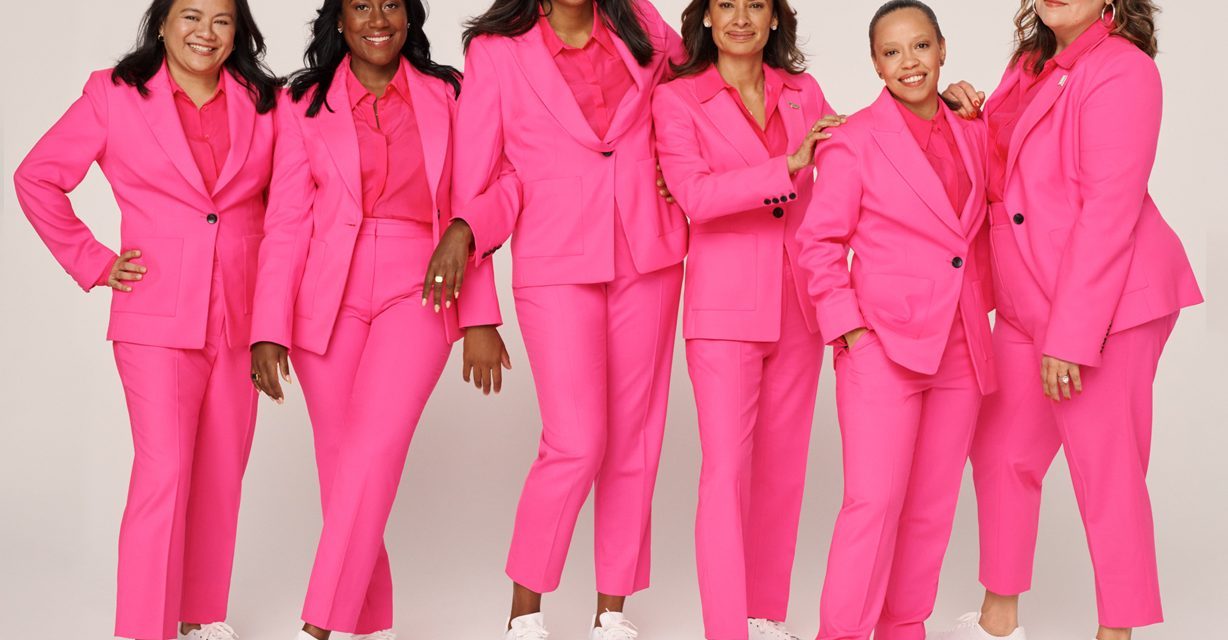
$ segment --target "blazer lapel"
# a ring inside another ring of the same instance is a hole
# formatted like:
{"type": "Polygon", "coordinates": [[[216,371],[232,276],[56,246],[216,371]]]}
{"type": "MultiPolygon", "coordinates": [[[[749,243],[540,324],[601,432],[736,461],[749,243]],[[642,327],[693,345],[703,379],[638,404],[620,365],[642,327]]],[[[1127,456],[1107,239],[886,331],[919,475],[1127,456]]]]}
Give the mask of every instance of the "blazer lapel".
{"type": "Polygon", "coordinates": [[[524,34],[509,41],[512,56],[525,74],[528,84],[564,129],[580,143],[594,149],[604,149],[602,141],[598,139],[585,118],[573,94],[547,49],[538,27],[534,26],[524,34]]]}
{"type": "Polygon", "coordinates": [[[781,93],[777,109],[781,116],[788,135],[787,152],[791,152],[799,147],[804,137],[813,123],[808,123],[801,107],[801,92],[787,84],[781,93]]]}
{"type": "Polygon", "coordinates": [[[875,123],[872,133],[874,138],[886,157],[909,186],[944,223],[962,237],[964,231],[939,178],[925,157],[906,125],[889,91],[885,89],[879,99],[872,107],[875,123]]]}
{"type": "Polygon", "coordinates": [[[769,159],[769,154],[759,137],[755,134],[735,98],[722,88],[707,96],[708,88],[700,90],[702,75],[691,80],[692,90],[698,90],[696,97],[708,119],[714,127],[729,143],[748,165],[761,164],[769,159]]]}
{"type": "Polygon", "coordinates": [[[651,95],[653,88],[653,78],[657,69],[655,61],[647,66],[641,66],[625,44],[612,30],[609,34],[622,60],[636,85],[627,91],[617,108],[605,137],[606,141],[617,140],[643,113],[643,105],[651,95]]]}
{"type": "Polygon", "coordinates": [[[1068,83],[1068,70],[1059,68],[1045,80],[1045,84],[1024,111],[1012,135],[1009,147],[1006,176],[1008,181],[1013,172],[1022,145],[1029,133],[1052,108],[1065,89],[1068,83]]]}
{"type": "Polygon", "coordinates": [[[175,104],[168,76],[169,72],[164,65],[148,82],[149,95],[138,100],[142,113],[154,135],[155,139],[181,175],[195,191],[205,198],[211,200],[199,170],[191,153],[175,104]]]}
{"type": "Polygon", "coordinates": [[[965,170],[971,182],[971,188],[968,199],[962,205],[962,213],[959,217],[965,236],[979,225],[987,207],[983,197],[978,201],[976,194],[983,192],[986,177],[983,161],[983,154],[973,146],[967,135],[963,124],[955,114],[944,108],[941,115],[945,117],[954,137],[965,170]]]}
{"type": "Polygon", "coordinates": [[[327,96],[327,105],[321,109],[315,118],[308,119],[315,121],[321,137],[354,201],[361,207],[362,200],[361,181],[361,168],[356,129],[351,109],[343,71],[339,69],[334,77],[327,96]]]}
{"type": "Polygon", "coordinates": [[[447,103],[448,98],[445,92],[450,90],[446,83],[439,79],[425,75],[412,68],[408,61],[402,61],[402,73],[406,74],[415,116],[422,143],[422,151],[429,185],[437,208],[439,208],[439,189],[451,131],[450,114],[447,103]]]}
{"type": "Polygon", "coordinates": [[[239,172],[245,163],[252,144],[252,136],[257,115],[256,107],[249,92],[227,72],[223,72],[223,77],[230,132],[230,148],[213,193],[219,193],[239,172]]]}

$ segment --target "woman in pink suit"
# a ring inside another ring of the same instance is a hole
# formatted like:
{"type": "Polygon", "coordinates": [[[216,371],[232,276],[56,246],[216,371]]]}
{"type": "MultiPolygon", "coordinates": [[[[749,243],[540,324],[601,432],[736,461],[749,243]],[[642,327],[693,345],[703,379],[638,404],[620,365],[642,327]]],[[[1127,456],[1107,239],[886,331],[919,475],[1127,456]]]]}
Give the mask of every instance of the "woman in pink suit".
{"type": "Polygon", "coordinates": [[[887,85],[876,103],[849,118],[816,153],[818,177],[812,200],[797,237],[823,341],[835,346],[836,396],[844,459],[844,501],[833,534],[821,604],[819,640],[919,640],[925,637],[924,623],[932,609],[981,396],[994,391],[984,247],[985,131],[979,122],[963,122],[938,99],[938,81],[947,47],[934,12],[918,0],[894,0],[880,7],[870,26],[873,65],[887,85]]]}
{"type": "Polygon", "coordinates": [[[457,116],[453,195],[455,221],[444,234],[428,274],[443,277],[434,292],[435,305],[453,297],[466,264],[486,265],[494,252],[511,237],[515,306],[536,384],[543,425],[539,454],[524,485],[506,569],[515,584],[508,638],[545,638],[540,594],[557,589],[578,513],[595,483],[597,615],[592,635],[603,640],[631,638],[635,631],[621,614],[625,597],[648,586],[651,501],[661,447],[687,231],[684,215],[656,192],[657,162],[651,139],[650,96],[668,72],[669,57],[680,54],[681,42],[647,0],[497,0],[486,13],[471,21],[466,32],[466,88],[457,116]]]}
{"type": "MultiPolygon", "coordinates": [[[[1016,20],[1017,46],[1013,60],[981,119],[988,123],[991,146],[989,201],[997,311],[993,342],[1003,389],[985,402],[971,456],[979,506],[981,550],[980,578],[987,591],[981,614],[969,614],[947,638],[958,640],[1003,637],[1021,640],[1025,634],[1018,626],[1018,595],[1030,588],[1043,478],[1060,446],[1066,453],[1095,571],[1101,640],[1129,639],[1132,628],[1162,621],[1151,509],[1146,480],[1152,429],[1152,387],[1162,350],[1181,309],[1203,301],[1181,242],[1162,217],[1147,191],[1161,124],[1162,88],[1154,57],[1157,50],[1153,17],[1158,8],[1149,0],[1070,0],[1033,3],[1023,2],[1016,20]]],[[[964,83],[946,92],[968,117],[978,117],[983,96],[964,83]]]]}
{"type": "Polygon", "coordinates": [[[246,0],[155,0],[145,14],[139,42],[113,69],[92,73],[82,96],[26,156],[14,178],[20,205],[59,263],[85,291],[101,285],[114,289],[108,333],[125,393],[135,449],[128,500],[120,530],[116,636],[146,640],[174,638],[177,629],[193,640],[234,640],[233,631],[225,623],[242,478],[252,441],[257,395],[248,381],[247,351],[253,286],[273,150],[273,117],[278,82],[263,64],[264,44],[246,0]],[[121,250],[119,255],[98,241],[76,214],[68,197],[96,161],[113,189],[121,212],[121,250]]]}
{"type": "Polygon", "coordinates": [[[665,182],[692,224],[683,312],[687,362],[695,393],[703,453],[696,531],[697,562],[707,639],[712,640],[793,639],[784,627],[823,345],[802,275],[795,267],[800,251],[794,237],[812,193],[814,148],[825,128],[840,123],[813,77],[804,73],[804,58],[796,44],[797,18],[787,2],[693,0],[682,13],[682,32],[689,59],[675,68],[679,78],[657,88],[653,106],[655,133],[665,182]]]}
{"type": "Polygon", "coordinates": [[[500,320],[491,264],[471,268],[464,301],[444,308],[427,308],[422,283],[434,244],[450,219],[452,119],[461,82],[457,71],[431,61],[423,2],[326,0],[319,10],[306,56],[308,67],[294,75],[277,111],[278,139],[253,321],[252,365],[263,391],[281,401],[280,377],[289,380],[288,351],[302,381],[314,432],[324,521],[304,608],[301,638],[323,640],[333,631],[390,640],[393,615],[392,581],[383,536],[416,425],[458,336],[465,334],[464,370],[498,390],[505,353],[496,328],[500,320]]]}

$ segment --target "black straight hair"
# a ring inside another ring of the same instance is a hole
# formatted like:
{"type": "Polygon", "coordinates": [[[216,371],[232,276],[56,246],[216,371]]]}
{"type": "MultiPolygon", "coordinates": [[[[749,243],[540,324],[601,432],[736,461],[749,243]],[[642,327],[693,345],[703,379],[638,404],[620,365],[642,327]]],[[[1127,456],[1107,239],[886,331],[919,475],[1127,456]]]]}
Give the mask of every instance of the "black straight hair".
{"type": "MultiPolygon", "coordinates": [[[[247,0],[233,0],[236,12],[236,29],[234,50],[223,65],[250,94],[256,105],[257,113],[265,114],[276,106],[277,90],[284,82],[269,69],[264,60],[266,49],[265,41],[255,21],[247,0]]],[[[165,45],[160,38],[160,33],[176,0],[154,0],[143,16],[136,45],[115,65],[111,75],[112,83],[123,83],[136,88],[141,96],[149,96],[148,83],[163,65],[166,57],[165,45]]]]}
{"type": "MultiPolygon", "coordinates": [[[[687,60],[679,65],[670,64],[676,76],[683,77],[700,73],[716,62],[719,54],[709,27],[704,26],[703,21],[709,5],[709,0],[692,0],[682,13],[681,33],[687,52],[687,60]]],[[[787,0],[772,0],[774,13],[777,20],[777,29],[771,32],[763,52],[763,61],[770,67],[783,70],[791,74],[798,74],[805,71],[805,56],[798,46],[797,30],[798,22],[796,13],[787,0]]]]}
{"type": "MultiPolygon", "coordinates": [[[[323,107],[333,112],[332,106],[327,104],[327,97],[338,68],[349,51],[344,35],[336,30],[342,14],[344,0],[325,0],[312,24],[312,37],[304,56],[306,67],[290,76],[289,91],[294,102],[301,101],[310,90],[312,97],[306,113],[307,117],[315,117],[323,107]]],[[[456,68],[436,63],[431,57],[429,40],[424,30],[427,10],[422,0],[405,0],[409,26],[408,36],[400,53],[418,72],[443,80],[452,88],[454,95],[459,96],[461,89],[461,74],[456,68]]]]}
{"type": "Polygon", "coordinates": [[[891,14],[904,9],[915,9],[921,11],[934,28],[939,42],[945,39],[936,14],[930,6],[920,0],[890,0],[881,6],[874,15],[869,25],[869,37],[871,46],[873,50],[875,31],[882,19],[891,14]]]}
{"type": "MultiPolygon", "coordinates": [[[[463,43],[466,51],[474,38],[483,35],[514,37],[522,35],[535,27],[541,14],[549,15],[553,8],[551,0],[495,0],[491,7],[484,13],[469,20],[465,25],[463,43]]],[[[655,52],[634,5],[634,0],[596,0],[599,17],[605,26],[614,32],[624,43],[641,66],[646,66],[652,62],[655,52]]]]}

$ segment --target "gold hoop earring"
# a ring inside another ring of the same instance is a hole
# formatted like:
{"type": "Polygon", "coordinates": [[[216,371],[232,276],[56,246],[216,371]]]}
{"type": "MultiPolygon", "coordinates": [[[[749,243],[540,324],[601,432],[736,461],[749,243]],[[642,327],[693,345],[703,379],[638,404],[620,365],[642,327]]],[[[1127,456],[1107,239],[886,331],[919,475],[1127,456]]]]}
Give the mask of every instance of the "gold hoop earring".
{"type": "Polygon", "coordinates": [[[1112,14],[1111,18],[1112,22],[1116,23],[1116,8],[1114,2],[1110,2],[1112,1],[1106,3],[1103,9],[1100,17],[1102,22],[1103,22],[1108,14],[1109,10],[1112,9],[1112,14]]]}

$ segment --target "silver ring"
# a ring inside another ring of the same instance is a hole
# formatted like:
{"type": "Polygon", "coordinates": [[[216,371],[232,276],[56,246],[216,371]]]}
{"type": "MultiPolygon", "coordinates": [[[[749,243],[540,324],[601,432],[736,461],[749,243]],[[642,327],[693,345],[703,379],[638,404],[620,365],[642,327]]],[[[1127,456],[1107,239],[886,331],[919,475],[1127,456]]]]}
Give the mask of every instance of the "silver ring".
{"type": "Polygon", "coordinates": [[[436,275],[433,281],[437,284],[443,284],[444,282],[444,277],[441,275],[436,275]]]}
{"type": "Polygon", "coordinates": [[[1064,375],[1059,378],[1060,383],[1064,385],[1069,384],[1071,379],[1069,375],[1064,375]]]}

